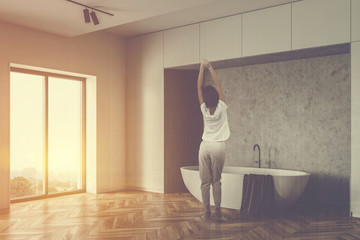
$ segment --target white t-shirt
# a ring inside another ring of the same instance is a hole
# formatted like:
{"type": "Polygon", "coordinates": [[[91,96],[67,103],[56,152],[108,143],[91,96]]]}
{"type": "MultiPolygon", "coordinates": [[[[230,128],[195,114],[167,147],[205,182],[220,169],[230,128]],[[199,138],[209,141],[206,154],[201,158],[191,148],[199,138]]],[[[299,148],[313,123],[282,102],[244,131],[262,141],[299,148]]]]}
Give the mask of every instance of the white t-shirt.
{"type": "Polygon", "coordinates": [[[210,109],[206,107],[205,103],[202,103],[201,106],[200,106],[204,121],[204,131],[202,137],[203,141],[212,141],[210,142],[219,141],[223,141],[227,140],[230,136],[230,132],[229,127],[227,115],[227,105],[221,100],[219,100],[218,104],[215,111],[213,115],[210,114],[210,109]]]}

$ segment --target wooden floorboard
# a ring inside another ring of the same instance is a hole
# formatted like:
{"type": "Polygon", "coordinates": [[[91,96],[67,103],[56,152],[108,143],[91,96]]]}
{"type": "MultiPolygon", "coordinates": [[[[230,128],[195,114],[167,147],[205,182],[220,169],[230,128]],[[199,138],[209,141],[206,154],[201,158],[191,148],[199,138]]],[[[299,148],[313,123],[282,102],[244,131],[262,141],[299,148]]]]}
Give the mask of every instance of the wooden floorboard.
{"type": "Polygon", "coordinates": [[[233,239],[256,240],[305,240],[326,239],[349,240],[360,239],[360,219],[348,217],[345,211],[321,211],[317,213],[295,210],[287,213],[269,217],[249,217],[241,216],[237,210],[223,209],[224,216],[228,218],[228,221],[220,223],[203,219],[203,209],[201,203],[189,194],[166,194],[132,191],[120,192],[94,195],[86,193],[12,204],[10,211],[0,213],[0,240],[39,239],[69,239],[94,240],[127,239],[131,240],[144,239],[233,239]]]}

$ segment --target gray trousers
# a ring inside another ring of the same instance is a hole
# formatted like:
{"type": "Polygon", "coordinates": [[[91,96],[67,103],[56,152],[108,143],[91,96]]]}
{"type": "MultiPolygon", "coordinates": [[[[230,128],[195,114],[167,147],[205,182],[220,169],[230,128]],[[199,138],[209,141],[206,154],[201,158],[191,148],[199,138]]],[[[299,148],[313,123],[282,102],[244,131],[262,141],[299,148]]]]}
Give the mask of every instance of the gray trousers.
{"type": "Polygon", "coordinates": [[[225,142],[209,142],[203,141],[200,145],[199,154],[199,168],[201,183],[201,188],[202,198],[204,206],[207,211],[210,209],[210,186],[212,185],[213,194],[214,202],[216,208],[220,208],[221,202],[221,174],[223,169],[225,158],[225,142]]]}

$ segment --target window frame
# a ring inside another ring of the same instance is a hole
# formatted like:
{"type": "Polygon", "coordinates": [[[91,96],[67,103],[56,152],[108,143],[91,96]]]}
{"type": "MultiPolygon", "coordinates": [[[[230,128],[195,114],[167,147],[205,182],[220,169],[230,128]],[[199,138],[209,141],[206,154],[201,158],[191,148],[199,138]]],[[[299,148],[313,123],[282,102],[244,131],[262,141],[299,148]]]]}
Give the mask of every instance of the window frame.
{"type": "Polygon", "coordinates": [[[86,78],[82,77],[75,76],[63,74],[54,73],[50,72],[25,69],[17,67],[10,67],[10,72],[14,72],[35,75],[43,76],[45,81],[45,120],[45,172],[43,177],[44,179],[44,194],[38,196],[10,199],[10,203],[15,203],[55,197],[69,195],[78,193],[82,193],[86,192],[86,78]],[[48,104],[49,100],[48,95],[48,85],[49,77],[53,77],[77,81],[82,81],[82,94],[81,98],[82,106],[82,111],[81,115],[82,123],[82,138],[81,161],[82,165],[81,169],[82,173],[81,181],[82,188],[78,190],[58,193],[50,194],[48,192],[48,162],[49,160],[48,153],[48,104]]]}

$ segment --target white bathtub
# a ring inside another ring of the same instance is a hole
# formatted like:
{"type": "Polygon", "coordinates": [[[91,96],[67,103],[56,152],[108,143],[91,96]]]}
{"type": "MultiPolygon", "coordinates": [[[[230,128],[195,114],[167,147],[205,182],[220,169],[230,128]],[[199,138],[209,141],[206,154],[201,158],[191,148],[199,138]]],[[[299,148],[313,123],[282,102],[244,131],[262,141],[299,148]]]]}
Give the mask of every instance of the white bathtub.
{"type": "MultiPolygon", "coordinates": [[[[297,201],[303,192],[308,182],[310,175],[309,173],[297,171],[276,169],[258,168],[236,167],[224,167],[221,180],[222,184],[222,198],[221,207],[233,209],[241,209],[242,196],[243,180],[244,174],[257,174],[272,175],[275,187],[275,200],[274,198],[275,207],[280,208],[286,208],[292,205],[296,201],[297,201]]],[[[192,195],[200,201],[202,201],[201,196],[199,170],[199,166],[187,166],[185,167],[181,167],[181,174],[186,187],[192,195]]],[[[211,193],[211,205],[213,205],[212,192],[211,193]]]]}

